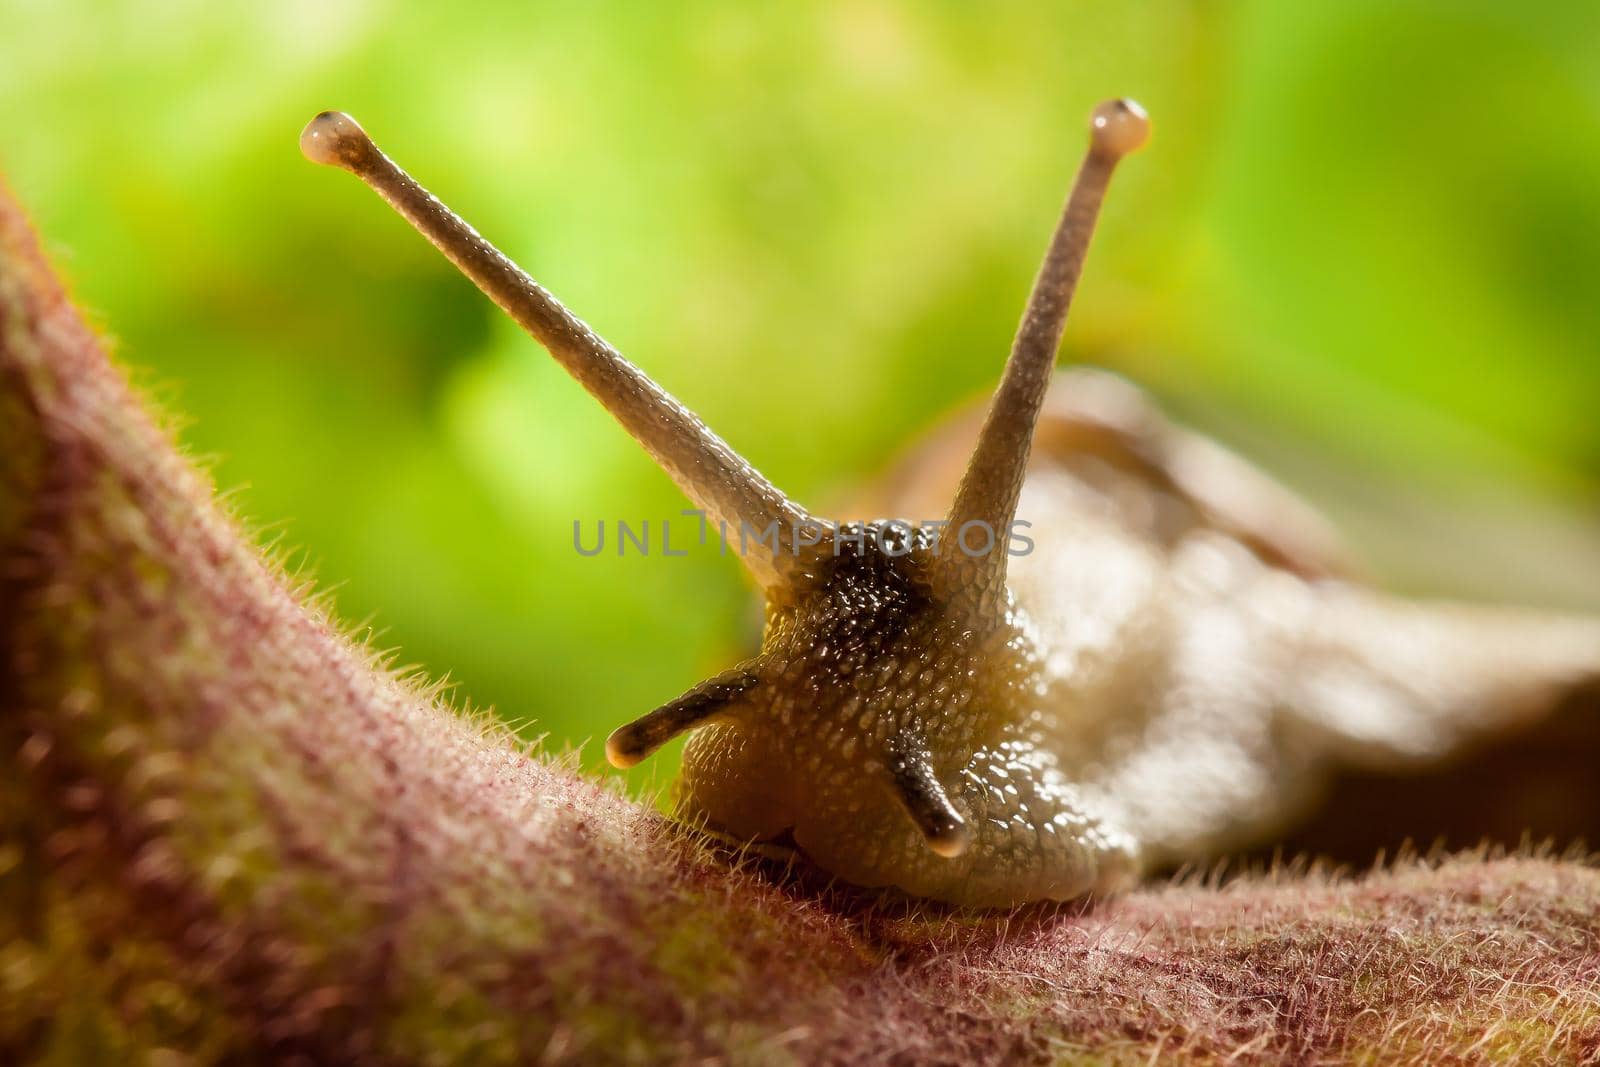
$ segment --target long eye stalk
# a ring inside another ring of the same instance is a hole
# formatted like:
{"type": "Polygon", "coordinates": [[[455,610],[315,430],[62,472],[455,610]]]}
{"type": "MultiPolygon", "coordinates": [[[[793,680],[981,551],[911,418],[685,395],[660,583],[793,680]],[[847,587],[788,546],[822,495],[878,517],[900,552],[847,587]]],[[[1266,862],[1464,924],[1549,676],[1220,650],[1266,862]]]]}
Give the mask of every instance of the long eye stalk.
{"type": "Polygon", "coordinates": [[[935,584],[946,597],[972,599],[982,611],[1004,598],[1005,548],[1025,475],[1035,426],[1054,366],[1067,315],[1109,180],[1119,160],[1142,146],[1148,136],[1148,118],[1132,100],[1114,100],[1100,104],[1091,114],[1091,143],[1038,274],[1002,378],[950,512],[945,538],[960,538],[968,524],[982,524],[965,543],[993,545],[988,553],[968,554],[958,542],[942,550],[935,573],[935,584]]]}
{"type": "Polygon", "coordinates": [[[769,588],[782,583],[782,558],[791,557],[795,532],[809,522],[806,511],[788,499],[691,412],[592,331],[514,263],[382,153],[355,120],[341,113],[324,112],[312,120],[301,135],[302,152],[312,161],[346,169],[367,183],[490,297],[542,344],[624,427],[707,515],[737,532],[742,522],[760,538],[775,522],[780,550],[776,555],[746,554],[743,560],[759,582],[769,588]]]}

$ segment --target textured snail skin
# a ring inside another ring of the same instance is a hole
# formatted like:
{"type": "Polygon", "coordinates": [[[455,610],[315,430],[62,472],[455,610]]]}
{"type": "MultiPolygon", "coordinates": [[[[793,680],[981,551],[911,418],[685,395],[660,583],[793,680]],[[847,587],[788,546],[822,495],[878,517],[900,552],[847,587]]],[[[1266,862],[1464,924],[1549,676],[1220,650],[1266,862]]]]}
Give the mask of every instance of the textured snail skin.
{"type": "Polygon", "coordinates": [[[1102,824],[1058,772],[1037,712],[1046,654],[1018,612],[975,620],[930,598],[923,575],[932,554],[926,540],[909,556],[890,557],[865,539],[865,549],[848,542],[839,558],[818,558],[819,585],[793,603],[769,603],[764,684],[693,736],[686,750],[680,788],[683,813],[738,838],[771,839],[787,833],[821,867],[861,886],[893,885],[914,895],[970,904],[995,904],[1040,897],[1068,897],[1124,884],[1134,871],[1133,839],[1102,824]],[[973,833],[971,843],[955,857],[931,849],[896,799],[890,765],[896,738],[911,738],[973,833]]]}
{"type": "MultiPolygon", "coordinates": [[[[879,553],[818,562],[822,586],[797,603],[770,603],[763,656],[779,673],[689,740],[679,789],[683,814],[739,839],[789,839],[813,861],[848,881],[966,905],[992,906],[1116,889],[1151,865],[1201,859],[1266,838],[1292,821],[1334,766],[1397,767],[1439,760],[1486,733],[1512,728],[1600,670],[1600,622],[1391,599],[1345,578],[1337,544],[1308,507],[1215,444],[1167,425],[1134,387],[1102,373],[1078,371],[1058,375],[1045,409],[1019,512],[1037,548],[1010,561],[1010,605],[998,618],[974,619],[942,610],[919,584],[928,549],[895,559],[879,553]],[[970,847],[952,859],[929,850],[888,789],[883,747],[898,732],[916,733],[974,835],[970,847]]],[[[892,514],[919,515],[949,499],[976,424],[964,419],[899,467],[878,497],[892,514]]]]}

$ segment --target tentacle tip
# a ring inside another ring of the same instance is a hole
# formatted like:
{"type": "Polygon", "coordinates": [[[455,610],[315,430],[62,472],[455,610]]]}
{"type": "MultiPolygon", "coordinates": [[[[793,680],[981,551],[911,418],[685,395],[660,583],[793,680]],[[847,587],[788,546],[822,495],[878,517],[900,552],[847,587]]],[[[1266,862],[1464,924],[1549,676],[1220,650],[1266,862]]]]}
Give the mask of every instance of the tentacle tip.
{"type": "Polygon", "coordinates": [[[613,767],[625,770],[635,766],[643,760],[645,754],[629,743],[625,733],[628,727],[624,726],[613,732],[605,741],[605,752],[607,760],[613,767]]]}
{"type": "Polygon", "coordinates": [[[1136,151],[1147,142],[1150,132],[1150,121],[1144,109],[1136,102],[1126,97],[1103,102],[1094,109],[1091,116],[1091,136],[1095,148],[1117,159],[1136,151]]]}
{"type": "Polygon", "coordinates": [[[971,844],[972,834],[966,821],[957,817],[937,827],[929,829],[924,835],[929,848],[936,854],[947,859],[953,859],[963,854],[971,844]]]}
{"type": "Polygon", "coordinates": [[[373,143],[359,123],[343,112],[324,111],[313,118],[302,131],[299,142],[301,150],[307,159],[318,164],[353,169],[373,148],[373,143]]]}

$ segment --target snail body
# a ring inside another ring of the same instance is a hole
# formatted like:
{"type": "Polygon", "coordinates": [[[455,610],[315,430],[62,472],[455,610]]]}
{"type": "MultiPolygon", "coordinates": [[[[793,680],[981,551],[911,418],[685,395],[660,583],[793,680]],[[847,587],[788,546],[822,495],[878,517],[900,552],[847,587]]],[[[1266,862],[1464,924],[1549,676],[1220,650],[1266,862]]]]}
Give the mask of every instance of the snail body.
{"type": "Polygon", "coordinates": [[[616,766],[634,765],[673,736],[691,730],[677,791],[680,816],[740,841],[788,843],[841,879],[963,905],[996,906],[1118,889],[1153,865],[1202,858],[1262,837],[1289,821],[1329,767],[1436,760],[1479,736],[1539,712],[1561,691],[1600,675],[1600,622],[1398,601],[1352,580],[1326,524],[1285,490],[1208,441],[1168,424],[1132,385],[1093,371],[1054,373],[1055,355],[1101,201],[1114,168],[1147,137],[1145,114],[1129,101],[1108,101],[1093,112],[1089,150],[1042,266],[998,390],[983,419],[960,419],[924,445],[887,480],[876,515],[946,515],[937,528],[877,518],[838,526],[815,519],[388,159],[347,115],[322,113],[301,134],[305,155],[359,175],[521,324],[599,400],[716,523],[771,533],[770,549],[741,555],[766,600],[766,626],[759,653],[611,734],[606,753],[616,766]],[[1034,551],[1012,556],[1008,535],[1025,521],[1034,551]]]}

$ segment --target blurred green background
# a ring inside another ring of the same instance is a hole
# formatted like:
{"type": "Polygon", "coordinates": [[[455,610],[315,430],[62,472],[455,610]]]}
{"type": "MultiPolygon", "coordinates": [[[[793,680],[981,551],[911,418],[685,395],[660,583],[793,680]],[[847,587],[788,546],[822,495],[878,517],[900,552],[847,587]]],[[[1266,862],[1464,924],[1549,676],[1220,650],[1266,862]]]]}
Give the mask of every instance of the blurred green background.
{"type": "MultiPolygon", "coordinates": [[[[750,599],[732,559],[577,556],[572,521],[663,519],[683,505],[675,490],[577,386],[353,179],[303,162],[296,134],[319,109],[348,109],[397,157],[793,494],[823,509],[939,413],[992,385],[1098,98],[1131,94],[1153,114],[1156,138],[1119,176],[1067,337],[1066,356],[1117,368],[1309,493],[1337,516],[1380,574],[1410,590],[1600,606],[1600,6],[1589,2],[1140,3],[1119,6],[862,2],[423,6],[376,2],[58,4],[0,0],[0,162],[67,274],[136,374],[263,533],[299,550],[348,619],[371,619],[376,638],[559,749],[595,737],[727,664],[751,633],[750,599]]],[[[641,788],[671,776],[671,758],[632,772],[641,788]]]]}

